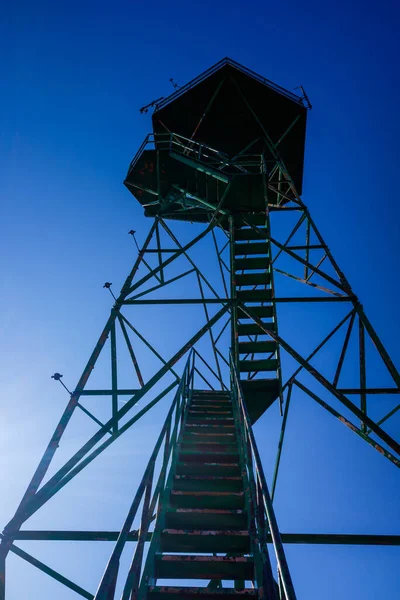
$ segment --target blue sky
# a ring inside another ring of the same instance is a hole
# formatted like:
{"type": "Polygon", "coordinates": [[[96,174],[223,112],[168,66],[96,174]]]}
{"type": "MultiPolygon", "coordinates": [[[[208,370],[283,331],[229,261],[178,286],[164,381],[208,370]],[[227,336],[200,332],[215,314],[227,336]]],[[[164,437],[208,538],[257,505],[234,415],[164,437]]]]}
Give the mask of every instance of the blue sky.
{"type": "MultiPolygon", "coordinates": [[[[308,123],[303,197],[340,266],[344,270],[396,364],[400,366],[398,302],[399,215],[397,189],[399,118],[398,26],[399,12],[395,2],[322,4],[318,2],[163,2],[132,2],[17,2],[7,7],[2,29],[2,58],[0,155],[1,213],[1,368],[3,428],[0,437],[3,484],[8,492],[0,499],[0,516],[4,524],[12,514],[67,399],[49,376],[57,370],[72,388],[110,311],[111,299],[102,286],[108,279],[117,291],[137,254],[127,230],[135,228],[141,243],[150,225],[122,183],[128,164],[151,126],[149,116],[139,114],[139,107],[172,91],[170,76],[181,85],[226,55],[290,90],[303,84],[313,104],[308,123]]],[[[278,515],[283,531],[310,531],[398,533],[400,489],[395,468],[317,407],[300,398],[289,417],[288,431],[292,436],[283,459],[284,473],[277,495],[278,515]]],[[[70,484],[72,489],[30,527],[119,528],[167,403],[126,442],[120,442],[98,470],[89,471],[89,485],[70,484]],[[133,468],[128,484],[115,467],[121,459],[133,468]],[[72,501],[80,508],[72,519],[67,511],[72,501]],[[100,498],[91,489],[104,489],[105,476],[108,490],[100,498]]],[[[396,566],[400,557],[398,548],[300,547],[287,549],[300,599],[362,598],[370,600],[394,596],[400,585],[396,566]]],[[[112,546],[89,548],[94,567],[83,569],[77,551],[63,547],[59,554],[42,546],[20,542],[21,546],[92,589],[112,546]]],[[[11,558],[9,599],[52,597],[54,585],[18,559],[11,558]],[[29,593],[24,586],[28,577],[32,581],[29,593]]],[[[269,477],[273,458],[268,435],[280,425],[278,415],[273,413],[255,428],[269,477]]],[[[166,357],[172,352],[171,332],[162,316],[152,316],[153,329],[146,332],[166,357]]],[[[77,422],[61,453],[78,444],[86,424],[77,422]]],[[[199,230],[174,229],[184,238],[199,230]]],[[[156,365],[147,357],[145,367],[150,374],[156,365]]],[[[68,591],[60,590],[59,599],[74,597],[68,591]]],[[[399,418],[390,432],[399,434],[399,418]]],[[[180,313],[169,313],[169,324],[180,313]]]]}

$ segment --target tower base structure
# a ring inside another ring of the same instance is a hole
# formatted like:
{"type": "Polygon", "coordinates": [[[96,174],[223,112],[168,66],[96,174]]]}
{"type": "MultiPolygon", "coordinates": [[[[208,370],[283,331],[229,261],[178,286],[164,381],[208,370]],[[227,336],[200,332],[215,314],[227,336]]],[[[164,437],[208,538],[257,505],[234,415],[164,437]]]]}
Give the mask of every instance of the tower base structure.
{"type": "Polygon", "coordinates": [[[99,600],[168,599],[258,598],[268,600],[292,600],[296,597],[284,546],[291,543],[400,545],[400,536],[280,532],[273,506],[292,399],[295,394],[314,402],[395,467],[400,467],[400,447],[387,426],[399,409],[400,375],[301,198],[306,111],[303,100],[226,58],[155,107],[152,130],[130,165],[125,183],[153,223],[92,352],[18,508],[0,536],[0,600],[6,599],[6,555],[14,553],[80,597],[99,600]],[[23,529],[26,523],[96,459],[147,414],[155,414],[166,399],[170,407],[120,531],[35,530],[23,529]],[[99,583],[91,591],[18,547],[19,540],[115,542],[99,583]],[[179,319],[173,333],[185,337],[181,345],[167,360],[141,328],[144,319],[140,311],[147,306],[154,311],[179,308],[197,307],[204,312],[204,323],[190,334],[179,319]],[[278,407],[282,417],[272,481],[267,482],[253,430],[278,407]],[[62,465],[48,473],[75,413],[82,412],[94,427],[62,465]],[[195,222],[195,236],[182,242],[167,221],[195,222]],[[106,418],[86,403],[92,396],[109,399],[109,414],[106,418]],[[149,353],[159,365],[150,376],[144,374],[139,347],[149,353]],[[371,409],[373,396],[389,399],[381,416],[371,409]],[[102,367],[101,387],[96,385],[94,369],[106,354],[109,368],[102,367]],[[126,356],[130,365],[130,388],[121,385],[126,356]],[[214,252],[203,250],[206,240],[214,252]],[[128,567],[123,559],[129,553],[128,567]]]}

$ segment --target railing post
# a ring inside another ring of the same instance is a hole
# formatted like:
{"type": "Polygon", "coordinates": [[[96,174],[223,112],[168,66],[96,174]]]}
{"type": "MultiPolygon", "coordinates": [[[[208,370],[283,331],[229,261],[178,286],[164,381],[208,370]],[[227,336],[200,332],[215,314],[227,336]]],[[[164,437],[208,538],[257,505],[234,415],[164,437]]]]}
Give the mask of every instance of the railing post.
{"type": "Polygon", "coordinates": [[[232,351],[230,355],[231,363],[231,382],[233,410],[240,452],[244,487],[247,491],[248,526],[254,560],[255,575],[258,586],[262,593],[261,597],[270,600],[277,600],[276,588],[266,542],[264,510],[259,480],[255,477],[253,461],[253,457],[249,427],[240,394],[239,386],[236,379],[237,373],[236,368],[233,364],[232,351]]]}
{"type": "MultiPolygon", "coordinates": [[[[284,593],[284,600],[296,600],[296,596],[286,558],[269,491],[263,469],[261,461],[250,422],[246,405],[243,400],[239,377],[231,354],[232,371],[237,392],[238,403],[243,417],[243,426],[246,430],[251,448],[251,461],[254,460],[257,477],[262,495],[264,507],[273,544],[279,571],[281,576],[284,593]]],[[[274,588],[272,598],[276,597],[274,588]]]]}

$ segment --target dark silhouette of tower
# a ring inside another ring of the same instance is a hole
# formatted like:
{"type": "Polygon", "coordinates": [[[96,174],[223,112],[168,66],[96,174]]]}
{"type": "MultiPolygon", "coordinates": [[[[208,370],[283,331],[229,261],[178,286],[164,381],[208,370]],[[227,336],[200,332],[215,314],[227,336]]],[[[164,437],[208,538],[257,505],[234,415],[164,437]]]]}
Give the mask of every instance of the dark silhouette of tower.
{"type": "Polygon", "coordinates": [[[294,393],[303,392],[399,468],[400,446],[384,428],[399,404],[378,419],[370,417],[369,396],[400,393],[400,376],[346,278],[335,261],[301,197],[306,123],[309,101],[283,89],[227,58],[181,88],[175,85],[172,96],[152,102],[140,112],[153,108],[153,128],[131,163],[124,183],[153,222],[111,313],[15,515],[5,528],[1,538],[2,582],[1,598],[5,598],[5,558],[11,550],[84,598],[107,600],[115,598],[156,600],[233,598],[295,599],[295,592],[283,545],[287,543],[400,544],[400,536],[379,535],[281,534],[273,504],[290,403],[294,393]],[[24,523],[108,447],[170,393],[170,409],[125,520],[120,531],[23,531],[24,523]],[[20,549],[14,542],[20,539],[53,540],[111,540],[116,542],[97,590],[89,592],[20,549]],[[204,312],[205,322],[171,358],[164,359],[127,316],[130,308],[147,305],[157,308],[198,306],[204,312]],[[274,406],[280,406],[282,422],[273,477],[267,484],[252,425],[274,406]],[[50,478],[44,479],[72,415],[79,408],[96,424],[96,431],[50,478]],[[320,308],[345,310],[325,336],[307,353],[300,349],[320,308]],[[210,238],[214,246],[215,271],[220,277],[218,286],[198,267],[192,253],[210,238]],[[102,352],[110,351],[110,382],[107,388],[88,389],[87,383],[102,352]],[[119,344],[127,350],[137,382],[131,389],[119,387],[119,344]],[[136,344],[139,339],[163,364],[150,378],[143,375],[136,344]],[[85,396],[107,396],[110,400],[110,419],[104,423],[84,405],[85,396]],[[302,322],[292,324],[300,344],[294,344],[285,333],[284,307],[304,306],[302,322]],[[172,232],[169,220],[198,224],[195,237],[185,242],[172,232]],[[377,365],[392,383],[370,384],[369,373],[377,365]],[[129,568],[121,568],[121,556],[128,542],[135,542],[129,568]],[[199,343],[208,336],[210,344],[207,356],[200,351],[199,343]],[[340,341],[335,357],[329,349],[332,339],[340,341]],[[180,296],[168,293],[180,281],[180,296]],[[350,361],[346,385],[340,379],[350,361]],[[138,412],[132,411],[141,399],[147,402],[138,412]],[[164,376],[171,375],[173,380],[163,387],[164,376]]]}

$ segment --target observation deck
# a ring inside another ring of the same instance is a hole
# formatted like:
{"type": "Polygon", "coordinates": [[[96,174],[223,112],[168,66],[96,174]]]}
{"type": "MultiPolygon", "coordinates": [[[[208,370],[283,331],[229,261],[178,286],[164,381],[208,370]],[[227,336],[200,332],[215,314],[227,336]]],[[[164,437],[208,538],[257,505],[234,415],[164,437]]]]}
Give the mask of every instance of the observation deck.
{"type": "MultiPolygon", "coordinates": [[[[187,221],[208,221],[210,215],[218,205],[232,214],[259,213],[265,212],[266,183],[278,160],[284,164],[299,195],[302,187],[306,117],[307,109],[300,98],[229,59],[224,59],[207,71],[158,103],[152,117],[153,132],[149,134],[131,163],[124,183],[144,208],[146,217],[160,216],[187,221]]],[[[268,204],[276,204],[276,194],[268,191],[268,204]]]]}

